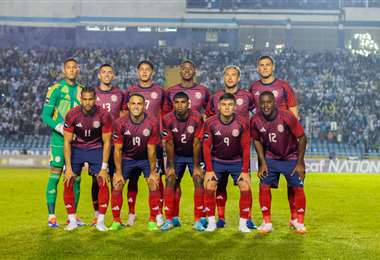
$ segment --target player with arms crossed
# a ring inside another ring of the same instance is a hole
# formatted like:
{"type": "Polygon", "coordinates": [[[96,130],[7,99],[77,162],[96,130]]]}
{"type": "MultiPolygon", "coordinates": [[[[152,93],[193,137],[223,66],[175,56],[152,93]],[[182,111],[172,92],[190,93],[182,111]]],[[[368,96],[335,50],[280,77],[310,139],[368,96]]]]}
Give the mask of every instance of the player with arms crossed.
{"type": "Polygon", "coordinates": [[[67,113],[64,128],[64,146],[65,164],[66,168],[64,178],[64,202],[68,213],[69,223],[65,229],[69,231],[76,229],[78,227],[75,214],[75,200],[73,184],[75,180],[80,174],[85,162],[89,164],[89,174],[96,177],[99,188],[98,196],[99,206],[99,214],[97,219],[96,228],[100,231],[106,231],[107,229],[104,223],[104,219],[107,209],[109,201],[109,191],[108,187],[109,181],[109,177],[107,171],[111,147],[112,121],[111,115],[102,107],[95,105],[96,96],[94,88],[83,88],[81,94],[81,105],[72,109],[67,113]]]}
{"type": "MultiPolygon", "coordinates": [[[[80,94],[82,87],[77,81],[77,78],[80,70],[78,62],[75,59],[71,58],[65,61],[63,65],[63,71],[64,79],[55,84],[49,88],[46,96],[45,103],[42,110],[42,121],[49,126],[52,130],[50,141],[50,173],[46,190],[46,196],[48,212],[48,227],[58,227],[58,225],[55,213],[55,209],[57,194],[57,186],[65,163],[63,146],[64,148],[63,128],[65,116],[70,109],[80,104],[80,94]]],[[[80,177],[74,181],[74,191],[77,205],[80,193],[80,177]]],[[[83,224],[78,218],[78,224],[83,226],[83,224]]]]}
{"type": "MultiPolygon", "coordinates": [[[[98,77],[100,84],[95,88],[96,94],[96,105],[100,106],[107,110],[111,115],[114,123],[116,119],[120,117],[126,110],[126,106],[124,100],[124,94],[122,90],[118,87],[112,86],[112,82],[114,78],[114,72],[113,67],[109,64],[104,64],[99,67],[98,73],[98,77]]],[[[96,225],[99,212],[98,211],[98,195],[99,189],[98,182],[96,176],[93,176],[92,183],[92,198],[95,215],[91,225],[96,225]]],[[[115,169],[113,157],[113,145],[111,142],[111,151],[109,160],[108,165],[108,173],[112,179],[115,169]]]]}
{"type": "Polygon", "coordinates": [[[304,182],[305,172],[304,157],[307,140],[301,125],[295,116],[290,112],[285,110],[277,109],[275,102],[275,97],[271,91],[264,91],[259,95],[260,110],[251,120],[251,134],[260,164],[257,176],[260,178],[260,188],[259,195],[260,205],[263,216],[263,223],[258,229],[263,233],[268,233],[272,231],[271,212],[271,187],[278,185],[280,174],[284,175],[290,188],[291,186],[295,195],[295,207],[297,218],[290,220],[290,224],[297,232],[302,234],[306,232],[304,224],[304,218],[306,203],[304,191],[304,182]]]}
{"type": "Polygon", "coordinates": [[[121,228],[121,224],[120,213],[123,201],[122,191],[125,181],[130,179],[134,175],[140,175],[142,171],[149,187],[149,196],[150,218],[148,224],[149,230],[157,230],[160,223],[159,219],[160,211],[160,202],[159,175],[156,168],[156,145],[160,142],[159,131],[159,125],[156,119],[144,112],[145,98],[141,95],[136,93],[129,96],[128,106],[129,112],[128,114],[119,118],[116,122],[116,129],[113,136],[114,144],[114,157],[116,170],[113,179],[113,188],[111,200],[112,206],[113,222],[110,228],[112,230],[117,230],[121,228]]]}
{"type": "MultiPolygon", "coordinates": [[[[239,86],[241,72],[239,67],[233,65],[229,65],[224,68],[224,89],[216,91],[214,95],[211,98],[209,103],[207,107],[206,114],[209,117],[215,115],[218,111],[218,107],[219,99],[222,95],[226,93],[230,93],[234,95],[236,99],[236,109],[235,114],[245,119],[249,122],[250,113],[254,108],[254,101],[252,96],[250,92],[240,87],[239,86]]],[[[227,200],[227,193],[228,175],[221,175],[222,179],[218,180],[218,186],[216,192],[216,203],[218,211],[218,216],[217,227],[221,228],[225,226],[225,208],[227,200]]],[[[256,227],[250,218],[247,222],[247,226],[251,229],[255,229],[256,227]]]]}
{"type": "MultiPolygon", "coordinates": [[[[297,101],[294,92],[292,88],[286,81],[279,79],[275,78],[274,72],[275,70],[275,65],[273,59],[269,56],[261,56],[257,62],[257,71],[261,79],[251,84],[250,91],[254,98],[256,108],[259,110],[259,98],[260,94],[264,91],[270,91],[274,94],[276,106],[280,109],[287,110],[291,111],[297,118],[299,117],[298,110],[297,101]]],[[[292,187],[288,187],[288,200],[290,209],[291,219],[294,220],[298,217],[295,209],[294,192],[292,187]]]]}
{"type": "MultiPolygon", "coordinates": [[[[161,125],[162,114],[165,97],[165,91],[161,86],[153,82],[154,70],[153,64],[147,60],[142,60],[137,67],[137,71],[139,82],[137,85],[129,86],[125,92],[126,102],[127,102],[130,95],[137,93],[143,96],[145,101],[144,110],[149,116],[156,119],[159,123],[161,125]]],[[[128,198],[129,214],[127,223],[130,227],[134,224],[136,217],[135,210],[135,206],[138,190],[138,183],[139,175],[130,175],[130,178],[128,184],[128,192],[127,194],[128,198]]],[[[159,181],[160,187],[160,212],[162,212],[163,190],[163,185],[161,177],[161,174],[164,174],[164,167],[162,145],[160,141],[156,148],[157,161],[160,177],[159,181]]],[[[160,227],[163,223],[163,218],[161,213],[158,217],[160,227]]]]}
{"type": "Polygon", "coordinates": [[[247,226],[247,220],[249,219],[252,205],[251,180],[249,172],[250,155],[249,128],[247,120],[241,118],[234,113],[236,106],[236,99],[231,93],[226,93],[219,98],[218,114],[207,119],[204,128],[204,137],[203,150],[206,167],[206,172],[204,180],[205,194],[204,202],[205,206],[205,210],[208,215],[208,226],[205,231],[212,232],[216,230],[215,212],[216,202],[215,194],[219,180],[225,175],[231,175],[236,185],[238,185],[240,192],[240,199],[239,203],[240,213],[239,230],[245,233],[252,232],[247,226]]]}
{"type": "Polygon", "coordinates": [[[203,180],[203,172],[200,165],[200,153],[203,125],[203,120],[201,114],[194,110],[189,109],[189,96],[183,92],[177,92],[174,97],[174,111],[166,115],[163,120],[163,129],[162,133],[166,146],[167,159],[166,182],[166,186],[164,192],[164,207],[166,218],[166,222],[160,229],[166,231],[180,224],[179,217],[179,198],[177,198],[178,204],[175,203],[175,191],[180,184],[187,166],[194,181],[194,215],[195,221],[193,226],[195,230],[204,231],[205,229],[204,225],[205,219],[202,219],[203,213],[203,199],[204,195],[203,180]]]}

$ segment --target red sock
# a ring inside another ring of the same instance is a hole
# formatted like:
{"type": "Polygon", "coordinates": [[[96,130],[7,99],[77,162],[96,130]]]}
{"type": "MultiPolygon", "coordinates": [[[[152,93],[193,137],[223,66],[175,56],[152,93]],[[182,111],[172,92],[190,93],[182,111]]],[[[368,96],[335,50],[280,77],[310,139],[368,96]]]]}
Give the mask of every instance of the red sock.
{"type": "Polygon", "coordinates": [[[68,214],[74,214],[75,212],[75,198],[73,185],[74,183],[74,178],[72,178],[69,183],[69,185],[68,186],[66,182],[64,182],[64,194],[63,192],[64,197],[64,201],[66,209],[68,214]]]}
{"type": "Polygon", "coordinates": [[[180,202],[181,196],[181,187],[177,187],[175,191],[174,198],[174,211],[173,216],[178,217],[179,215],[180,202]]]}
{"type": "Polygon", "coordinates": [[[134,178],[133,178],[129,180],[128,185],[128,189],[127,193],[128,203],[129,213],[131,214],[135,214],[135,209],[136,201],[138,190],[138,179],[134,178]]]}
{"type": "Polygon", "coordinates": [[[215,210],[216,204],[215,191],[210,190],[206,189],[205,188],[205,193],[204,200],[205,208],[206,212],[209,217],[214,216],[215,216],[215,210]]]}
{"type": "Polygon", "coordinates": [[[225,207],[227,199],[227,194],[226,187],[222,187],[219,189],[217,189],[216,194],[216,202],[218,213],[218,218],[224,220],[225,218],[225,207]]]}
{"type": "Polygon", "coordinates": [[[250,212],[252,205],[252,194],[250,190],[248,191],[240,191],[240,198],[239,202],[240,214],[240,218],[249,219],[250,217],[250,212]]]}
{"type": "Polygon", "coordinates": [[[102,214],[106,214],[108,206],[109,200],[109,190],[108,185],[106,181],[105,180],[103,184],[103,180],[100,176],[98,179],[99,192],[98,193],[99,209],[99,213],[102,214]]]}
{"type": "Polygon", "coordinates": [[[160,214],[160,206],[159,208],[160,200],[160,191],[158,190],[154,190],[156,191],[149,191],[149,197],[150,215],[150,219],[151,221],[155,221],[155,217],[159,214],[160,214]]]}
{"type": "Polygon", "coordinates": [[[195,221],[197,221],[202,217],[204,217],[204,191],[203,187],[196,187],[194,191],[194,213],[195,221]]]}
{"type": "Polygon", "coordinates": [[[123,202],[122,190],[113,190],[112,193],[111,198],[111,202],[113,218],[114,221],[117,221],[121,223],[120,214],[123,202]]]}
{"type": "Polygon", "coordinates": [[[166,187],[164,190],[164,206],[166,219],[171,221],[173,219],[174,209],[174,192],[173,187],[166,187]]]}
{"type": "Polygon", "coordinates": [[[291,219],[297,219],[297,213],[295,205],[295,196],[293,188],[288,186],[288,199],[291,216],[291,219]]]}
{"type": "Polygon", "coordinates": [[[267,223],[271,223],[271,193],[270,186],[264,184],[260,184],[259,197],[260,205],[263,216],[264,222],[267,223]]]}
{"type": "Polygon", "coordinates": [[[297,214],[297,222],[303,224],[304,222],[304,218],[306,207],[306,201],[305,197],[304,188],[302,187],[293,187],[295,200],[295,206],[297,214]]]}
{"type": "Polygon", "coordinates": [[[94,211],[98,211],[99,207],[97,206],[99,205],[98,201],[98,197],[99,189],[98,184],[95,180],[94,182],[94,178],[93,177],[92,186],[91,192],[92,196],[92,200],[94,211]]]}
{"type": "Polygon", "coordinates": [[[162,179],[162,178],[160,175],[159,181],[159,185],[160,197],[160,201],[159,205],[160,209],[160,212],[162,212],[164,201],[164,185],[162,179]]]}

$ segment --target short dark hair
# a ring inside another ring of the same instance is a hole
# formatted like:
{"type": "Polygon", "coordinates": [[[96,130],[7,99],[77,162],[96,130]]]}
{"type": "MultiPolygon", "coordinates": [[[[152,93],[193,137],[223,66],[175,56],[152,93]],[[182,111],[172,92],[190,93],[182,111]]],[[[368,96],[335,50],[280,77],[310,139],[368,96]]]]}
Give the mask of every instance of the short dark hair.
{"type": "Polygon", "coordinates": [[[101,65],[98,70],[100,71],[103,67],[109,67],[113,69],[113,66],[108,63],[105,63],[101,65]]]}
{"type": "Polygon", "coordinates": [[[81,95],[82,97],[84,93],[92,93],[95,97],[96,95],[95,88],[91,87],[85,87],[81,89],[81,95]]]}
{"type": "Polygon", "coordinates": [[[146,64],[150,66],[152,70],[154,70],[154,66],[153,63],[147,60],[143,60],[139,62],[137,66],[137,70],[138,69],[142,66],[140,65],[146,64]]]}
{"type": "Polygon", "coordinates": [[[260,94],[259,99],[259,100],[264,96],[268,96],[274,99],[275,99],[275,97],[273,93],[273,92],[267,90],[265,91],[264,91],[260,94]]]}
{"type": "Polygon", "coordinates": [[[71,61],[76,63],[79,64],[79,63],[75,58],[71,57],[67,59],[66,59],[63,64],[66,65],[66,63],[70,62],[71,61]]]}
{"type": "Polygon", "coordinates": [[[194,62],[192,60],[188,59],[184,59],[181,63],[180,65],[185,65],[183,64],[188,63],[191,64],[195,69],[196,67],[196,66],[194,62]]]}
{"type": "Polygon", "coordinates": [[[221,96],[220,96],[219,100],[219,104],[222,100],[233,100],[235,104],[236,102],[236,100],[234,95],[230,93],[225,93],[221,96]]]}
{"type": "Polygon", "coordinates": [[[257,65],[261,60],[268,59],[270,60],[273,65],[274,63],[274,61],[272,57],[268,55],[262,55],[264,56],[260,56],[257,61],[257,65]]]}
{"type": "Polygon", "coordinates": [[[189,97],[185,92],[181,91],[179,92],[178,92],[174,95],[173,100],[180,98],[183,98],[187,101],[189,101],[189,97]]]}
{"type": "Polygon", "coordinates": [[[142,95],[138,93],[134,92],[134,93],[129,94],[127,100],[128,103],[130,99],[134,96],[136,96],[142,98],[145,103],[145,97],[142,95]]]}

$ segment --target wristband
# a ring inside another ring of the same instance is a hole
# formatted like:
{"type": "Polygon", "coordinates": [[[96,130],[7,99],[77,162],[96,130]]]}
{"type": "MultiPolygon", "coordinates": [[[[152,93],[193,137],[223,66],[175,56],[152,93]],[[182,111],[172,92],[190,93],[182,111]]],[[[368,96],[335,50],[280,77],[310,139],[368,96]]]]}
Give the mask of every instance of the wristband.
{"type": "Polygon", "coordinates": [[[108,163],[104,162],[103,161],[101,168],[103,170],[107,170],[108,166],[108,163]]]}

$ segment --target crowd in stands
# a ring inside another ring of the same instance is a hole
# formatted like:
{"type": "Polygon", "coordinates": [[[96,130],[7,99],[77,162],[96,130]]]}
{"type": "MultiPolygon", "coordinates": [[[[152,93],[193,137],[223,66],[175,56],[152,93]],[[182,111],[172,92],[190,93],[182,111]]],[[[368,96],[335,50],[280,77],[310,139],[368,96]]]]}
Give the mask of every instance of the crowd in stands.
{"type": "Polygon", "coordinates": [[[343,143],[355,146],[364,144],[367,150],[379,150],[380,140],[380,69],[380,57],[375,55],[366,57],[352,54],[345,50],[312,54],[291,49],[276,51],[269,49],[257,51],[229,51],[200,49],[196,50],[176,49],[86,49],[76,49],[60,50],[56,49],[28,50],[14,48],[0,50],[0,135],[19,140],[26,135],[48,135],[50,130],[39,119],[47,88],[61,77],[62,63],[68,56],[77,58],[81,67],[79,82],[87,86],[97,86],[97,68],[104,63],[111,63],[116,73],[115,85],[124,88],[137,82],[136,65],[141,59],[150,59],[156,67],[155,82],[165,85],[164,70],[166,66],[179,64],[184,57],[194,61],[198,68],[197,73],[198,82],[203,83],[213,91],[222,87],[222,74],[224,65],[234,64],[240,66],[242,71],[241,86],[246,88],[259,77],[256,72],[256,59],[263,54],[273,55],[276,65],[276,77],[287,80],[294,89],[298,99],[302,124],[304,125],[311,142],[328,142],[343,143]]]}

